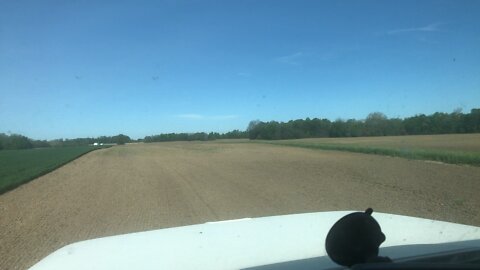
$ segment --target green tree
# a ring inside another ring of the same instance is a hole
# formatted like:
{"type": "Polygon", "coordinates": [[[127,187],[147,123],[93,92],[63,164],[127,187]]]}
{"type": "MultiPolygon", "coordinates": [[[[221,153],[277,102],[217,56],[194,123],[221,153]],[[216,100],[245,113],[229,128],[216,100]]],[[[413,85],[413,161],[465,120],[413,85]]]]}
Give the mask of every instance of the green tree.
{"type": "Polygon", "coordinates": [[[131,138],[128,136],[121,134],[118,135],[111,138],[110,143],[115,143],[119,145],[123,145],[131,141],[131,138]]]}
{"type": "Polygon", "coordinates": [[[24,136],[16,134],[13,134],[9,136],[6,144],[5,147],[4,145],[5,149],[28,149],[33,148],[33,144],[31,143],[30,139],[24,136]]]}
{"type": "Polygon", "coordinates": [[[386,135],[387,119],[386,115],[380,112],[373,112],[375,113],[370,113],[367,117],[365,121],[365,135],[370,136],[382,136],[386,135]]]}

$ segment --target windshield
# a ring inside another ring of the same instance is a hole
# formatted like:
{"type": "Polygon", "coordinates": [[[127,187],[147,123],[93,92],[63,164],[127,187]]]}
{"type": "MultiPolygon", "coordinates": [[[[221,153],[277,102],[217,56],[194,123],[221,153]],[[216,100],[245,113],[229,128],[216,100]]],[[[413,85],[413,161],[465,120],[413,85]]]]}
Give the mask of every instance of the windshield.
{"type": "Polygon", "coordinates": [[[0,1],[0,269],[27,269],[62,246],[88,239],[224,220],[329,211],[364,211],[371,206],[377,212],[480,226],[480,3],[476,1],[185,1],[0,1]]]}

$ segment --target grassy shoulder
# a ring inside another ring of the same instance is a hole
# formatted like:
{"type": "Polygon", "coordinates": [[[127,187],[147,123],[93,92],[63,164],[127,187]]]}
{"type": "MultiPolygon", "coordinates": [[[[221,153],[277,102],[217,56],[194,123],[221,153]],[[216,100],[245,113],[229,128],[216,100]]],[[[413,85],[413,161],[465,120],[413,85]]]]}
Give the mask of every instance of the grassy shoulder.
{"type": "Polygon", "coordinates": [[[258,141],[256,142],[264,143],[287,146],[307,148],[312,149],[331,150],[352,152],[390,156],[395,157],[400,157],[410,159],[435,161],[453,164],[463,164],[476,166],[480,166],[480,152],[460,151],[446,150],[440,149],[406,148],[383,146],[384,147],[375,146],[352,144],[328,143],[319,143],[311,141],[284,140],[280,141],[258,141]]]}
{"type": "Polygon", "coordinates": [[[50,172],[63,165],[89,152],[106,147],[82,146],[76,147],[60,147],[44,148],[20,150],[4,150],[0,151],[0,194],[17,187],[33,179],[50,172]]]}

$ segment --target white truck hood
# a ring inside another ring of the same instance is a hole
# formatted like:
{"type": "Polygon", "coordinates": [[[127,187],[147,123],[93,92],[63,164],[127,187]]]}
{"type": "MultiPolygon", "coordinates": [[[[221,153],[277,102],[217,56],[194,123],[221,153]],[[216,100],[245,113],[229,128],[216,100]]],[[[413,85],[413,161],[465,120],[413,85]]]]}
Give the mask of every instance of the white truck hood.
{"type": "MultiPolygon", "coordinates": [[[[324,245],[324,241],[329,230],[335,222],[345,215],[354,211],[336,211],[232,220],[128,234],[83,241],[68,245],[54,252],[29,269],[33,270],[82,269],[99,270],[113,269],[117,270],[130,269],[252,269],[262,270],[273,269],[321,269],[337,267],[327,256],[324,245]]],[[[387,239],[381,246],[380,255],[395,259],[463,248],[480,247],[480,228],[476,227],[432,220],[374,212],[372,216],[378,221],[387,239]]]]}

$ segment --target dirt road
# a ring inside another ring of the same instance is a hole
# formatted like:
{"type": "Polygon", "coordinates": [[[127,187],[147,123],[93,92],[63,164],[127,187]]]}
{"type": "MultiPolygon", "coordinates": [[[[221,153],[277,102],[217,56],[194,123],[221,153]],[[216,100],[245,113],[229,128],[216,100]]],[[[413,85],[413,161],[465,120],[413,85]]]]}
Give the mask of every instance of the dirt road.
{"type": "Polygon", "coordinates": [[[435,163],[353,153],[324,151],[279,146],[243,143],[235,144],[211,143],[172,143],[127,145],[92,152],[53,172],[0,196],[0,269],[25,269],[55,250],[69,243],[103,236],[228,219],[306,212],[373,208],[377,211],[431,218],[480,226],[480,168],[435,163]]]}

